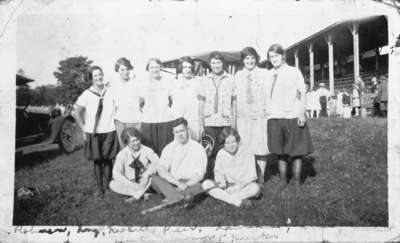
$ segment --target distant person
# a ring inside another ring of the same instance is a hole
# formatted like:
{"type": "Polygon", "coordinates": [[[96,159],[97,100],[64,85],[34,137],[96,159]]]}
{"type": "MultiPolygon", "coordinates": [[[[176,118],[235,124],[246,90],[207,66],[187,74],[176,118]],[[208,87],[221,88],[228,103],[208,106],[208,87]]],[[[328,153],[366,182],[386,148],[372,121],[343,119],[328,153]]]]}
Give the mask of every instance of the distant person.
{"type": "Polygon", "coordinates": [[[343,108],[342,113],[343,111],[343,118],[351,118],[351,99],[350,90],[344,89],[343,88],[342,96],[342,100],[343,108]]]}
{"type": "Polygon", "coordinates": [[[370,92],[376,94],[378,89],[378,85],[379,87],[378,81],[376,76],[373,76],[371,79],[370,92]]]}
{"type": "Polygon", "coordinates": [[[308,85],[307,84],[306,99],[306,114],[307,118],[312,118],[313,116],[313,108],[312,104],[313,100],[313,95],[311,87],[308,85]]]}
{"type": "Polygon", "coordinates": [[[377,96],[380,104],[380,110],[383,117],[387,117],[388,103],[388,80],[386,75],[381,75],[380,78],[379,77],[381,83],[380,83],[377,96]]]}
{"type": "Polygon", "coordinates": [[[373,95],[373,113],[372,115],[376,117],[381,115],[380,108],[380,104],[378,100],[378,96],[379,84],[377,79],[376,76],[373,76],[371,79],[370,91],[373,95]]]}
{"type": "Polygon", "coordinates": [[[251,47],[246,47],[241,52],[241,60],[243,64],[243,69],[237,72],[234,78],[235,80],[235,91],[237,99],[237,129],[241,136],[241,142],[246,146],[253,151],[258,169],[258,182],[262,185],[264,182],[264,175],[266,167],[268,150],[267,143],[266,119],[265,114],[265,103],[267,74],[267,70],[258,68],[259,56],[255,49],[251,47]]]}
{"type": "Polygon", "coordinates": [[[318,88],[317,91],[316,91],[319,97],[319,100],[321,108],[320,116],[324,117],[328,116],[327,110],[328,108],[328,104],[330,97],[330,91],[326,88],[325,83],[320,83],[318,88]]]}
{"type": "Polygon", "coordinates": [[[356,117],[360,116],[361,101],[360,92],[361,92],[359,86],[357,84],[353,84],[352,89],[352,109],[353,107],[354,114],[356,117]]]}
{"type": "Polygon", "coordinates": [[[360,97],[364,94],[365,90],[365,83],[361,78],[360,76],[355,83],[357,85],[360,95],[360,97]]]}
{"type": "Polygon", "coordinates": [[[337,112],[337,116],[341,118],[343,117],[343,91],[342,89],[338,89],[337,91],[336,108],[337,112]]]}
{"type": "Polygon", "coordinates": [[[172,97],[173,101],[172,107],[173,116],[176,118],[185,118],[188,122],[188,127],[191,138],[196,141],[200,141],[203,131],[200,130],[199,111],[199,96],[200,82],[198,77],[194,76],[194,70],[195,66],[194,62],[191,57],[186,56],[179,59],[179,62],[177,70],[178,75],[178,79],[175,81],[172,93],[172,97]]]}
{"type": "Polygon", "coordinates": [[[250,198],[258,196],[260,192],[260,186],[256,183],[257,175],[254,160],[254,155],[251,149],[240,143],[240,137],[237,131],[232,128],[224,128],[221,134],[221,138],[224,142],[224,147],[218,153],[216,158],[214,172],[215,176],[215,180],[211,180],[209,179],[203,182],[203,188],[206,189],[217,185],[218,187],[209,191],[208,194],[217,199],[238,207],[249,207],[253,205],[249,199],[250,198]]]}
{"type": "Polygon", "coordinates": [[[213,168],[216,154],[223,144],[223,143],[220,139],[220,134],[225,127],[236,127],[235,120],[236,122],[236,114],[235,110],[236,104],[236,97],[233,76],[224,71],[224,58],[220,52],[214,51],[209,56],[209,64],[211,68],[211,73],[204,77],[201,81],[201,86],[199,94],[200,102],[200,130],[209,136],[214,140],[215,144],[208,162],[206,178],[213,178],[213,168]]]}
{"type": "Polygon", "coordinates": [[[311,117],[315,117],[318,118],[320,117],[321,109],[320,96],[318,92],[317,91],[317,87],[313,87],[315,88],[312,91],[311,89],[310,99],[311,117]]]}
{"type": "Polygon", "coordinates": [[[140,105],[142,108],[142,120],[143,122],[141,126],[142,142],[145,145],[153,149],[156,154],[160,156],[164,147],[173,140],[172,128],[175,122],[171,111],[172,101],[172,96],[173,78],[161,75],[162,62],[157,58],[151,58],[146,65],[146,70],[149,76],[142,85],[141,92],[140,105]]]}
{"type": "Polygon", "coordinates": [[[114,192],[125,195],[130,196],[125,202],[132,202],[138,200],[143,197],[145,198],[150,194],[145,194],[151,183],[151,176],[157,172],[157,167],[159,159],[152,149],[146,146],[142,145],[140,141],[141,137],[139,130],[134,127],[127,127],[122,130],[121,139],[125,147],[117,154],[112,173],[113,175],[113,179],[110,183],[110,187],[114,192]]]}
{"type": "Polygon", "coordinates": [[[109,183],[112,177],[112,161],[117,155],[119,148],[119,144],[114,122],[115,109],[113,96],[105,86],[103,80],[103,70],[98,66],[91,66],[89,72],[89,80],[92,81],[92,86],[84,91],[78,98],[75,104],[75,116],[78,124],[84,132],[84,138],[85,142],[84,155],[86,159],[94,161],[94,173],[96,184],[96,188],[94,194],[94,198],[102,198],[106,190],[109,190],[109,183]],[[107,180],[103,184],[103,176],[107,180]]]}
{"type": "Polygon", "coordinates": [[[142,119],[139,104],[140,91],[140,87],[138,81],[133,78],[130,74],[133,67],[130,61],[123,57],[117,60],[115,64],[114,69],[119,75],[119,79],[111,83],[111,91],[114,96],[116,109],[115,116],[115,122],[116,130],[118,137],[121,150],[124,146],[121,137],[122,132],[125,128],[130,127],[134,127],[140,129],[142,119]]]}
{"type": "Polygon", "coordinates": [[[309,130],[306,122],[305,109],[306,109],[305,86],[304,80],[300,70],[286,64],[284,59],[285,52],[282,46],[278,44],[273,44],[268,50],[268,60],[272,63],[273,67],[269,72],[270,85],[267,88],[268,93],[266,102],[267,106],[266,110],[269,118],[268,123],[268,147],[271,153],[277,157],[280,174],[281,179],[277,188],[276,192],[283,188],[287,182],[287,170],[289,161],[293,162],[293,175],[297,189],[301,182],[302,161],[305,156],[313,152],[313,148],[309,130]]]}
{"type": "Polygon", "coordinates": [[[336,116],[337,112],[337,106],[336,106],[337,104],[336,99],[337,101],[337,97],[338,96],[334,95],[332,96],[328,99],[327,108],[327,113],[328,117],[336,116]]]}
{"type": "Polygon", "coordinates": [[[167,145],[163,150],[160,159],[158,170],[158,175],[152,176],[152,186],[154,189],[165,197],[166,201],[172,201],[179,200],[186,193],[191,193],[193,196],[202,192],[201,182],[204,178],[206,172],[207,160],[207,156],[203,147],[197,142],[191,139],[189,135],[187,119],[181,118],[177,120],[173,129],[174,140],[167,145]]]}

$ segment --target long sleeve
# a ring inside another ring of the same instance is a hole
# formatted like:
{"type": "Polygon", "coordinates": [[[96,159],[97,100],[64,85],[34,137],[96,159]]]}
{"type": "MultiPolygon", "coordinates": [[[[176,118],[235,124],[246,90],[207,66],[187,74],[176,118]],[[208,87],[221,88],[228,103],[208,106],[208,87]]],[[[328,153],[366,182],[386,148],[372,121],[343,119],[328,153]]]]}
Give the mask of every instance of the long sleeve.
{"type": "Polygon", "coordinates": [[[124,169],[123,165],[126,158],[125,154],[121,151],[117,156],[115,162],[112,173],[114,179],[117,180],[129,182],[131,181],[127,179],[124,174],[124,169]]]}
{"type": "Polygon", "coordinates": [[[306,108],[306,89],[304,79],[300,71],[301,70],[296,70],[296,78],[297,94],[298,100],[299,98],[298,114],[305,114],[306,108]]]}
{"type": "Polygon", "coordinates": [[[171,155],[170,146],[167,145],[163,150],[160,157],[159,162],[159,166],[161,166],[168,171],[170,170],[171,164],[171,159],[172,161],[171,155]]]}
{"type": "Polygon", "coordinates": [[[160,162],[160,160],[158,156],[152,149],[148,148],[146,152],[146,156],[147,158],[150,162],[147,169],[149,174],[154,174],[156,172],[156,168],[159,166],[160,162]]]}
{"type": "Polygon", "coordinates": [[[226,180],[224,170],[225,157],[222,153],[224,152],[220,151],[217,155],[215,160],[214,175],[216,183],[218,183],[226,180]]]}

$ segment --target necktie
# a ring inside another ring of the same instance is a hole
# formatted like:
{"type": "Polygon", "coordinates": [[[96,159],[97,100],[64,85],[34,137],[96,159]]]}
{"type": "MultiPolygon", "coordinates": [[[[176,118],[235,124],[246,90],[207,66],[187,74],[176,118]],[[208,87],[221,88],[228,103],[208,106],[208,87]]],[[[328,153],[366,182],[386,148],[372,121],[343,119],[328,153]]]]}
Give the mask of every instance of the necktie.
{"type": "Polygon", "coordinates": [[[138,183],[145,169],[144,165],[140,162],[139,157],[141,156],[137,156],[136,158],[133,156],[132,155],[133,160],[130,164],[129,166],[134,169],[135,173],[135,177],[134,179],[136,183],[138,183]]]}
{"type": "Polygon", "coordinates": [[[103,99],[106,92],[105,90],[102,95],[101,95],[94,91],[89,89],[89,91],[93,93],[94,94],[99,97],[99,101],[95,117],[95,123],[94,125],[93,132],[95,135],[98,125],[103,109],[103,99]]]}
{"type": "Polygon", "coordinates": [[[277,74],[274,74],[273,77],[273,81],[271,89],[270,98],[272,98],[273,92],[277,79],[277,74]]]}
{"type": "Polygon", "coordinates": [[[248,105],[252,105],[254,102],[254,98],[252,92],[252,82],[253,82],[250,72],[247,76],[247,103],[248,105]]]}
{"type": "Polygon", "coordinates": [[[214,113],[218,113],[219,97],[219,86],[221,85],[222,81],[222,79],[218,81],[220,81],[217,86],[217,84],[214,78],[212,78],[215,89],[214,106],[214,113]]]}

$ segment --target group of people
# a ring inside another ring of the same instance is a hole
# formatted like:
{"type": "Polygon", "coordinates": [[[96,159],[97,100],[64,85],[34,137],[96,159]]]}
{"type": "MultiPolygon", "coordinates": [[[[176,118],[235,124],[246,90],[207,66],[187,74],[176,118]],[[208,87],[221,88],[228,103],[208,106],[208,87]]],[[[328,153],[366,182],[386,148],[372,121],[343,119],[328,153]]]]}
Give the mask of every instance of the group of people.
{"type": "Polygon", "coordinates": [[[282,188],[287,182],[287,170],[289,161],[293,163],[293,176],[296,185],[300,185],[301,170],[303,157],[313,152],[313,148],[308,127],[306,123],[306,89],[304,79],[299,70],[285,63],[285,51],[281,45],[275,44],[268,49],[268,59],[274,68],[267,70],[258,68],[259,56],[254,48],[246,47],[240,52],[243,69],[232,75],[224,71],[224,58],[220,52],[212,52],[209,57],[210,74],[200,77],[193,76],[194,62],[190,57],[182,57],[177,68],[178,78],[174,79],[161,74],[162,62],[156,58],[151,58],[145,66],[149,77],[140,81],[129,75],[133,68],[129,60],[121,58],[115,63],[115,71],[120,75],[120,80],[113,82],[109,88],[105,86],[102,69],[98,66],[92,66],[89,71],[89,78],[92,82],[92,86],[83,92],[77,99],[74,112],[78,125],[83,128],[85,143],[84,155],[90,161],[94,161],[94,172],[96,183],[95,197],[100,198],[110,189],[115,192],[129,196],[128,202],[149,197],[148,191],[153,190],[163,195],[166,201],[178,200],[186,193],[196,195],[208,189],[208,195],[236,206],[251,205],[250,198],[258,196],[263,185],[268,153],[277,157],[281,179],[278,188],[282,188]],[[200,142],[205,135],[213,141],[212,151],[206,151],[200,142]]]}
{"type": "Polygon", "coordinates": [[[352,116],[357,117],[361,116],[361,109],[362,107],[366,108],[367,104],[361,104],[364,102],[368,102],[364,96],[369,93],[373,94],[366,97],[374,100],[371,100],[372,116],[380,116],[387,117],[387,103],[388,99],[387,84],[387,77],[384,75],[380,75],[379,80],[374,76],[371,80],[371,84],[366,88],[364,83],[360,77],[349,89],[344,88],[338,89],[332,94],[330,92],[326,87],[325,83],[320,83],[318,88],[314,88],[313,91],[309,86],[306,94],[307,98],[306,113],[308,118],[317,117],[315,118],[324,117],[330,117],[351,118],[352,116]]]}
{"type": "Polygon", "coordinates": [[[371,85],[369,86],[370,92],[374,93],[373,100],[373,116],[376,116],[387,117],[388,103],[388,79],[387,75],[380,75],[378,80],[375,76],[373,76],[371,81],[371,85]]]}
{"type": "Polygon", "coordinates": [[[310,86],[308,86],[306,94],[307,99],[306,104],[306,113],[308,118],[316,117],[316,118],[329,116],[330,115],[329,110],[329,99],[331,96],[330,91],[326,88],[325,83],[320,83],[318,88],[314,86],[313,90],[310,86]]]}

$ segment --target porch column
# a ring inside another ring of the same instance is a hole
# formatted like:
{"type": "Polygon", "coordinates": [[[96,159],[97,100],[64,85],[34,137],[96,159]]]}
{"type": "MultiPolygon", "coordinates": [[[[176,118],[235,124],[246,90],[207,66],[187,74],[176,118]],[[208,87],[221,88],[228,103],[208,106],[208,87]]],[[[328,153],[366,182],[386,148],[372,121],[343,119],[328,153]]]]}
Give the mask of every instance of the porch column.
{"type": "Polygon", "coordinates": [[[351,30],[353,38],[353,55],[354,73],[354,82],[356,82],[360,76],[359,63],[359,37],[358,30],[359,26],[358,23],[354,22],[353,21],[351,28],[351,30]]]}
{"type": "Polygon", "coordinates": [[[314,61],[313,44],[311,43],[308,45],[309,57],[310,80],[310,84],[311,88],[314,88],[314,61]]]}
{"type": "Polygon", "coordinates": [[[332,96],[334,93],[334,64],[333,47],[333,43],[332,38],[333,40],[332,34],[329,34],[327,41],[328,43],[328,51],[329,59],[328,63],[329,67],[329,89],[332,96]]]}
{"type": "Polygon", "coordinates": [[[298,53],[298,49],[296,49],[294,53],[295,63],[295,67],[299,69],[299,60],[298,53]]]}
{"type": "Polygon", "coordinates": [[[375,70],[376,72],[379,68],[379,47],[375,48],[375,70]]]}

